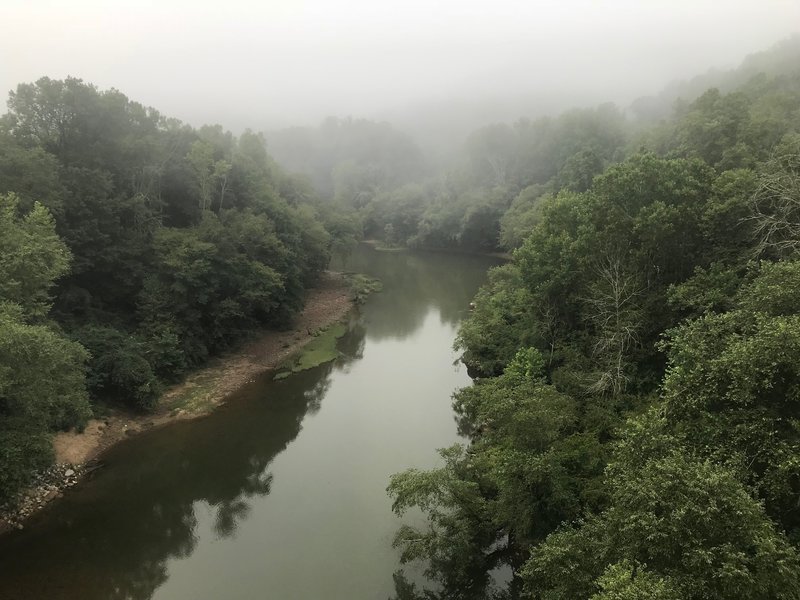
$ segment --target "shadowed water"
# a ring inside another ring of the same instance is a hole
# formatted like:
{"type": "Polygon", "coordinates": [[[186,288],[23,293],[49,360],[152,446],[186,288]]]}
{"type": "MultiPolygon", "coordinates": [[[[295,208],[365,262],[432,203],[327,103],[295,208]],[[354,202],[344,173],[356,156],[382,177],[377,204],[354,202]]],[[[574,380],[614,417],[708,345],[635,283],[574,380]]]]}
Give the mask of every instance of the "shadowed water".
{"type": "Polygon", "coordinates": [[[345,267],[382,279],[385,291],[371,297],[351,321],[349,332],[339,343],[340,360],[274,383],[265,378],[251,383],[210,417],[149,432],[118,445],[103,457],[108,467],[38,515],[23,531],[0,538],[0,599],[76,599],[249,600],[253,598],[373,600],[391,597],[398,555],[390,543],[399,522],[392,514],[385,490],[390,475],[405,468],[437,465],[435,450],[459,440],[450,400],[451,392],[470,381],[452,349],[457,326],[494,259],[434,253],[383,253],[360,247],[345,267]]]}

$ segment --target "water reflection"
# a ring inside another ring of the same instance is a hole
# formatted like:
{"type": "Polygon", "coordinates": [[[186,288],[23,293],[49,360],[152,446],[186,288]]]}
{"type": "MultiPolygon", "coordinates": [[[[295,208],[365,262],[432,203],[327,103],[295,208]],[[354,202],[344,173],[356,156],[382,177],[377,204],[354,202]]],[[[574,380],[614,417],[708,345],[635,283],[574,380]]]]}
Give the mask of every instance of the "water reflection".
{"type": "Polygon", "coordinates": [[[443,324],[455,325],[461,321],[466,313],[469,301],[485,278],[486,268],[499,264],[499,260],[483,257],[470,257],[444,252],[382,252],[362,247],[346,264],[347,269],[357,272],[366,272],[380,279],[383,284],[384,292],[373,297],[365,311],[370,338],[379,340],[385,338],[406,339],[420,327],[431,308],[436,308],[443,324]],[[465,269],[465,261],[478,262],[484,268],[478,269],[465,269]],[[370,318],[371,314],[392,315],[392,319],[370,318]]]}
{"type": "MultiPolygon", "coordinates": [[[[14,599],[71,598],[96,599],[148,599],[167,578],[165,563],[169,557],[186,557],[195,550],[196,503],[205,502],[215,511],[213,529],[219,538],[232,536],[249,512],[252,497],[269,495],[273,481],[269,463],[300,433],[303,416],[318,409],[328,387],[333,363],[277,383],[254,382],[242,391],[239,398],[219,411],[213,418],[171,426],[168,437],[161,432],[139,436],[113,449],[104,457],[108,466],[97,479],[71,494],[37,519],[43,526],[32,523],[28,530],[10,536],[0,547],[0,563],[4,572],[0,580],[0,597],[14,599]],[[281,386],[280,394],[271,393],[275,386],[281,386]],[[263,396],[263,401],[253,401],[252,395],[263,396]]],[[[348,346],[356,348],[363,346],[364,329],[355,327],[348,336],[348,346]]],[[[345,364],[355,357],[345,355],[339,364],[345,364]]]]}
{"type": "Polygon", "coordinates": [[[471,585],[465,587],[461,585],[443,585],[433,586],[428,582],[421,584],[406,575],[405,571],[401,569],[392,574],[395,588],[394,595],[388,600],[519,600],[522,593],[522,584],[520,578],[513,578],[510,568],[504,567],[501,572],[483,569],[472,573],[473,578],[471,585]]]}
{"type": "MultiPolygon", "coordinates": [[[[230,564],[217,566],[222,574],[248,559],[277,564],[291,556],[287,549],[313,553],[320,566],[333,556],[344,564],[329,577],[341,577],[352,590],[364,590],[362,598],[373,598],[377,589],[391,590],[390,574],[396,567],[389,537],[395,528],[384,492],[388,475],[409,465],[408,453],[432,457],[434,448],[451,444],[455,435],[448,395],[466,376],[450,369],[453,327],[435,328],[427,320],[436,311],[442,323],[456,324],[490,263],[443,255],[379,254],[363,249],[352,259],[350,267],[383,279],[385,291],[370,300],[339,345],[342,359],[279,382],[255,381],[209,418],[177,424],[127,440],[103,456],[108,467],[97,472],[97,477],[49,507],[24,529],[0,539],[0,598],[11,600],[43,599],[100,599],[197,598],[187,583],[176,592],[176,574],[182,567],[190,571],[187,581],[212,582],[216,575],[205,571],[198,556],[216,543],[238,545],[230,550],[230,564]],[[334,532],[323,543],[305,538],[275,540],[269,555],[253,558],[253,531],[280,531],[276,526],[264,527],[265,513],[275,520],[290,519],[295,532],[304,519],[319,519],[334,532]],[[298,436],[306,420],[320,411],[335,378],[339,389],[339,412],[331,411],[324,435],[316,430],[310,448],[296,448],[297,456],[279,469],[276,460],[298,436]],[[417,345],[391,344],[366,352],[367,341],[408,340],[417,345]],[[375,575],[375,591],[358,578],[371,578],[377,559],[390,575],[375,575]],[[407,368],[421,375],[407,383],[407,368]],[[301,486],[311,480],[312,494],[301,486]]],[[[256,573],[242,590],[227,589],[230,597],[263,597],[271,583],[256,573]]],[[[316,592],[298,592],[292,598],[313,598],[330,586],[321,577],[316,592]]],[[[356,598],[351,592],[331,592],[326,596],[356,598]]],[[[202,598],[221,597],[209,590],[202,598]]]]}

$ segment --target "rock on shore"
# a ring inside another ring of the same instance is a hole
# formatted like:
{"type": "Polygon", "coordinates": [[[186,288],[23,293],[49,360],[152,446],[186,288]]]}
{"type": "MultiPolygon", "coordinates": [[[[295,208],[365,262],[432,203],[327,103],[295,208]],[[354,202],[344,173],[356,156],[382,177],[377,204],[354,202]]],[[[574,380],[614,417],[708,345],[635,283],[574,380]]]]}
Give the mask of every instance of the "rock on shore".
{"type": "Polygon", "coordinates": [[[31,487],[24,491],[14,500],[0,506],[0,531],[12,529],[22,529],[24,520],[41,509],[52,500],[63,495],[63,491],[77,484],[81,477],[99,467],[95,460],[85,464],[72,464],[68,463],[56,464],[36,474],[33,479],[31,487]]]}

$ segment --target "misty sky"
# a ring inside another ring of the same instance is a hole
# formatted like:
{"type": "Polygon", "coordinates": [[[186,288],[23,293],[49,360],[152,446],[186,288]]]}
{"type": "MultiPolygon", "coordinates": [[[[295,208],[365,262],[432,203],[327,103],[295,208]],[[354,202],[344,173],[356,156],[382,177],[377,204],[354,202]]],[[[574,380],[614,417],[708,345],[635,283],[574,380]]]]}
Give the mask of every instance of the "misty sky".
{"type": "Polygon", "coordinates": [[[625,103],[642,94],[655,93],[670,80],[694,75],[713,67],[735,67],[747,53],[762,50],[800,29],[800,0],[482,0],[352,0],[216,0],[69,0],[1,0],[0,87],[3,92],[44,75],[59,79],[71,74],[104,88],[116,87],[133,99],[195,124],[218,121],[230,129],[313,123],[329,114],[371,117],[399,113],[455,99],[468,102],[532,94],[574,98],[575,103],[591,104],[604,99],[625,103]]]}

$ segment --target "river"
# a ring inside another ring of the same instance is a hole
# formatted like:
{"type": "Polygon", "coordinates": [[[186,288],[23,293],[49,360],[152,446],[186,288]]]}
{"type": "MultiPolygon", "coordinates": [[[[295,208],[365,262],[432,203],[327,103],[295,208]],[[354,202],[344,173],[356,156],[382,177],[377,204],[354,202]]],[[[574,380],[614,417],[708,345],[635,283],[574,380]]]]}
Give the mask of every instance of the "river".
{"type": "MultiPolygon", "coordinates": [[[[410,467],[429,468],[439,464],[435,449],[460,441],[450,399],[452,391],[471,382],[452,348],[459,321],[465,316],[469,302],[495,260],[484,257],[422,252],[379,252],[362,246],[348,262],[346,268],[380,278],[385,291],[371,296],[351,320],[348,333],[340,341],[341,359],[274,383],[267,377],[251,382],[209,417],[175,424],[128,439],[102,456],[107,467],[40,513],[22,530],[0,538],[0,596],[3,600],[60,599],[255,600],[383,600],[394,595],[393,574],[399,567],[398,554],[390,542],[401,521],[392,514],[385,490],[390,474],[410,467]]],[[[421,579],[419,566],[410,577],[421,579]]]]}

